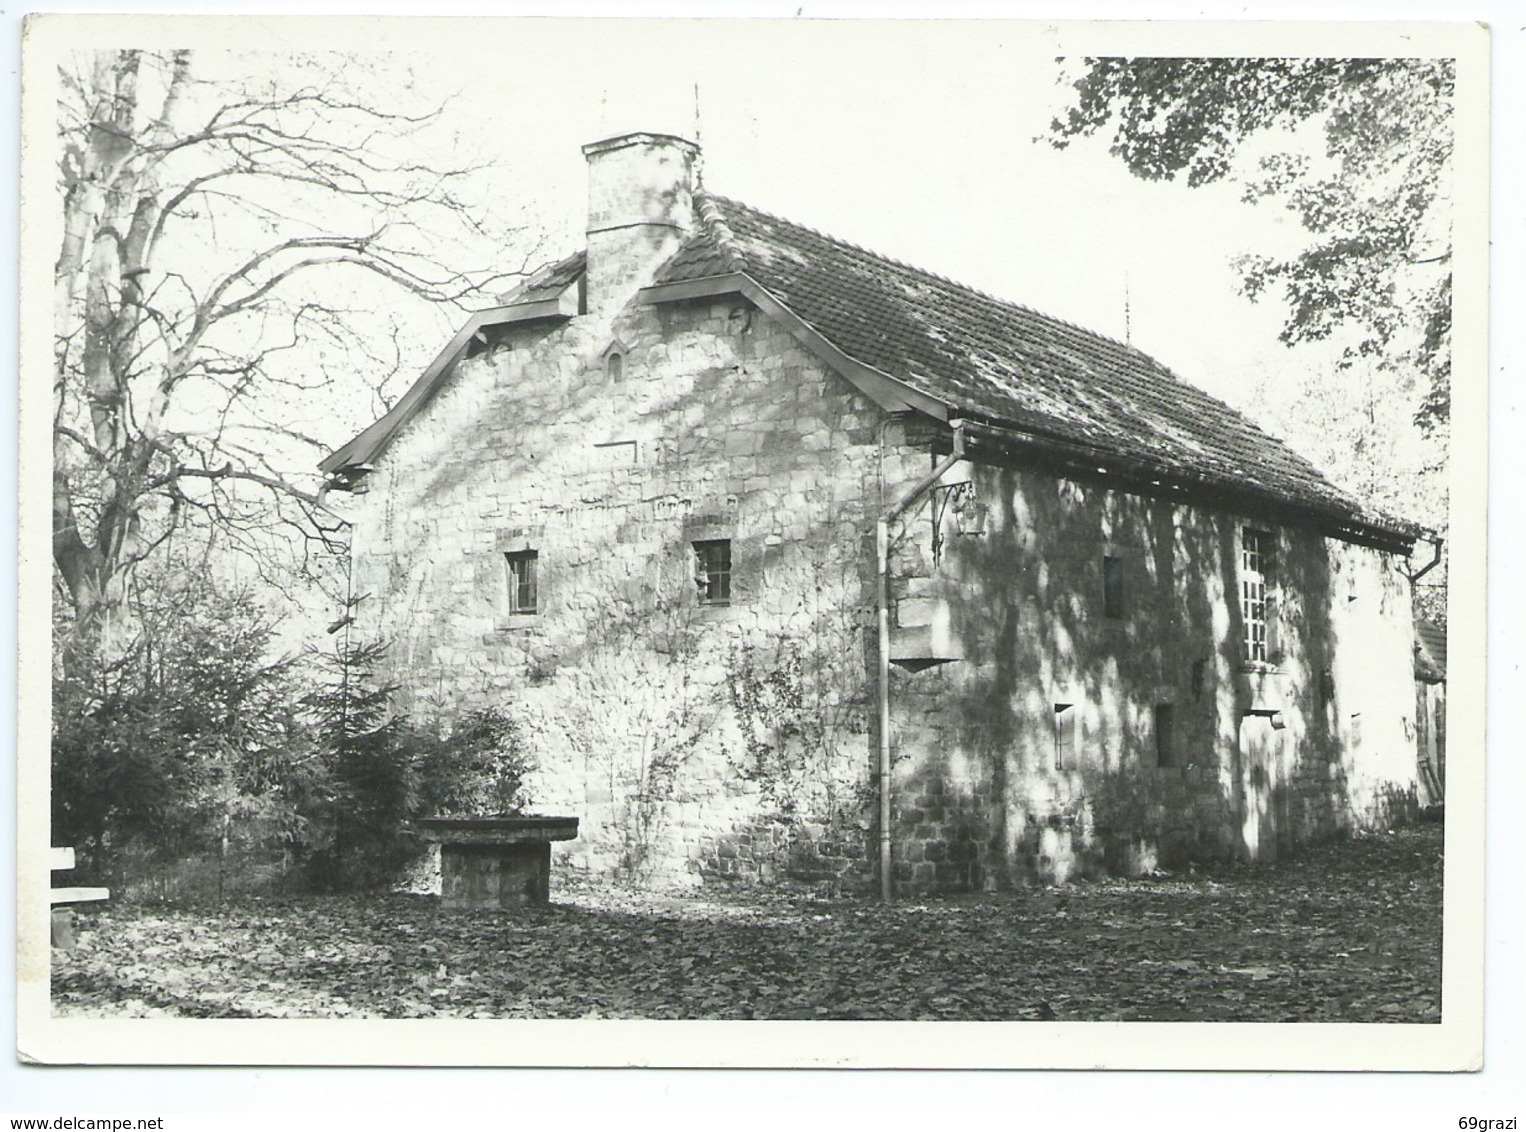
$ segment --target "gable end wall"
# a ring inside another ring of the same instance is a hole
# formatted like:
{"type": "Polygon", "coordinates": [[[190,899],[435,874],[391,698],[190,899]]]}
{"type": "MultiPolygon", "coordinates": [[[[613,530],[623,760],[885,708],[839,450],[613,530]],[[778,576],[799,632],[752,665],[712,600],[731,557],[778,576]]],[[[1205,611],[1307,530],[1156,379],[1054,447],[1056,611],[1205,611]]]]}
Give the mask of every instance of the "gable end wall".
{"type": "Polygon", "coordinates": [[[582,817],[580,838],[558,849],[570,866],[661,884],[693,884],[705,876],[775,877],[865,884],[863,847],[868,734],[866,634],[872,622],[872,558],[861,543],[879,497],[878,410],[748,303],[739,299],[624,308],[613,321],[585,315],[558,329],[509,329],[495,346],[463,363],[382,459],[362,504],[354,566],[363,633],[390,641],[392,671],[416,715],[446,721],[476,707],[498,705],[526,724],[539,755],[534,808],[582,817]],[[693,577],[693,541],[732,541],[731,604],[702,605],[693,577]],[[506,613],[505,552],[537,550],[540,609],[532,616],[506,613]],[[611,382],[603,360],[613,340],[624,346],[623,381],[611,382]]]}

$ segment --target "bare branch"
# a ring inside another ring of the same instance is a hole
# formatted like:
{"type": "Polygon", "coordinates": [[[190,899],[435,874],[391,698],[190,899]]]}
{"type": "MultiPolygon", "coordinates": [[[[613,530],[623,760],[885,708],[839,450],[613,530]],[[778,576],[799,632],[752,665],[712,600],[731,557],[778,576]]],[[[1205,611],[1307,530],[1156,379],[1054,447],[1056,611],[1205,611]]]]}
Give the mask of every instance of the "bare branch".
{"type": "Polygon", "coordinates": [[[357,410],[398,370],[404,356],[381,295],[400,292],[418,303],[457,304],[506,276],[455,262],[505,247],[462,202],[474,193],[475,163],[442,163],[417,146],[413,132],[439,120],[439,112],[415,113],[342,88],[349,78],[330,73],[310,82],[199,80],[188,52],[91,52],[61,76],[59,185],[65,224],[55,271],[55,562],[79,619],[104,621],[127,609],[136,565],[178,554],[177,533],[268,570],[283,553],[306,559],[313,548],[331,549],[345,519],[326,507],[311,464],[313,449],[327,447],[318,422],[357,410]]]}

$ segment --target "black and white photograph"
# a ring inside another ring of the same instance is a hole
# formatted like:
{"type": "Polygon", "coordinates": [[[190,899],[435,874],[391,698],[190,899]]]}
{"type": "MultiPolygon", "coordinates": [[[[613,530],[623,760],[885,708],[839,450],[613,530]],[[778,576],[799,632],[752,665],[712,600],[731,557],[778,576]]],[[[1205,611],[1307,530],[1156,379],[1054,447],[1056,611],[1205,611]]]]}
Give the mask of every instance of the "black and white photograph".
{"type": "Polygon", "coordinates": [[[1483,1044],[1484,467],[1489,30],[1470,24],[1193,27],[946,20],[33,18],[24,44],[19,1049],[35,1061],[1456,1070],[1477,1067],[1483,1044]]]}

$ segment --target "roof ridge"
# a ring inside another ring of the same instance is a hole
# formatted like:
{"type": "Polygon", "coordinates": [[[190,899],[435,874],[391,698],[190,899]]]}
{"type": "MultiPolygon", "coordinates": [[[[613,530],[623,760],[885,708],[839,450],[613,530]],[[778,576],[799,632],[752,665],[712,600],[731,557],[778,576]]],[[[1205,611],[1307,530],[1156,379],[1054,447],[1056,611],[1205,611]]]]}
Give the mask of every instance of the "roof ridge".
{"type": "MultiPolygon", "coordinates": [[[[739,200],[705,190],[704,195],[708,202],[718,202],[751,211],[773,222],[783,224],[809,233],[829,243],[855,251],[920,276],[932,279],[998,305],[1058,324],[1089,339],[1105,342],[1135,356],[1144,358],[1177,382],[1188,385],[1170,368],[1133,345],[1061,317],[995,294],[954,278],[901,259],[739,200]]],[[[723,215],[719,220],[725,224],[723,215]]]]}
{"type": "Polygon", "coordinates": [[[728,267],[733,271],[745,270],[746,260],[735,235],[716,202],[715,196],[703,188],[695,193],[698,217],[707,229],[728,267]]]}

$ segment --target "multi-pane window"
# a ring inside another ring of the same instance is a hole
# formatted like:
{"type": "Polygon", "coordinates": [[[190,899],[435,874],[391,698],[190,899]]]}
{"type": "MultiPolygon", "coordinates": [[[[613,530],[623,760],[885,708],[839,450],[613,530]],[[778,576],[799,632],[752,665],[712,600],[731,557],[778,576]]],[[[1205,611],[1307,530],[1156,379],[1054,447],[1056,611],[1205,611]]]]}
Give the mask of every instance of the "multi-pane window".
{"type": "Polygon", "coordinates": [[[1273,579],[1272,536],[1266,532],[1245,528],[1242,532],[1242,549],[1240,574],[1242,619],[1246,656],[1249,661],[1266,662],[1269,658],[1270,607],[1273,579]]]}
{"type": "Polygon", "coordinates": [[[1102,572],[1104,616],[1109,619],[1122,619],[1125,615],[1124,579],[1122,558],[1112,555],[1105,555],[1102,560],[1102,572]]]}
{"type": "Polygon", "coordinates": [[[695,557],[695,579],[701,602],[708,604],[724,604],[729,602],[731,597],[731,541],[722,539],[696,541],[692,544],[695,557]]]}
{"type": "Polygon", "coordinates": [[[517,614],[534,614],[537,610],[537,566],[538,552],[532,550],[505,553],[507,567],[509,599],[509,612],[517,614]]]}
{"type": "Polygon", "coordinates": [[[1055,768],[1061,770],[1074,767],[1076,763],[1076,725],[1077,713],[1073,704],[1067,703],[1056,703],[1054,707],[1055,717],[1055,768]]]}

